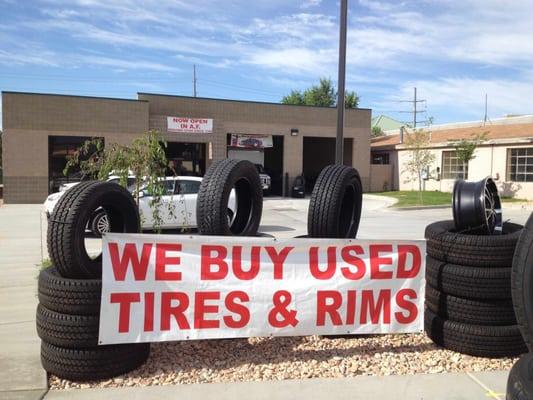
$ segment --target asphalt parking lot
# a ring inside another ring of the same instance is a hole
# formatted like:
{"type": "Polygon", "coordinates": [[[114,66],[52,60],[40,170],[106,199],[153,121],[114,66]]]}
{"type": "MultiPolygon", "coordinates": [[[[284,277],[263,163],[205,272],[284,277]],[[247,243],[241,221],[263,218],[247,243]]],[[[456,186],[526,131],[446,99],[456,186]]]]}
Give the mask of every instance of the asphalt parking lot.
{"type": "MultiPolygon", "coordinates": [[[[0,327],[0,398],[39,398],[45,392],[47,385],[46,375],[40,364],[39,353],[39,341],[35,332],[35,317],[37,276],[41,260],[46,257],[46,222],[41,205],[1,205],[0,210],[0,309],[1,316],[0,327]],[[22,397],[25,392],[29,397],[22,397]]],[[[452,218],[451,208],[403,211],[386,207],[391,204],[379,197],[365,195],[359,238],[418,239],[423,238],[425,225],[434,221],[452,218]]],[[[270,198],[265,200],[261,231],[279,238],[288,238],[306,234],[306,224],[308,200],[270,198]]],[[[525,207],[514,204],[504,208],[504,219],[523,224],[531,212],[525,207]]]]}
{"type": "MultiPolygon", "coordinates": [[[[440,220],[453,219],[451,208],[405,210],[389,207],[392,203],[388,198],[372,195],[364,195],[361,222],[357,237],[363,239],[424,239],[424,228],[430,223],[440,220]]],[[[296,199],[273,198],[265,200],[262,222],[260,231],[281,238],[294,237],[300,235],[305,235],[307,231],[307,217],[308,199],[296,199]]],[[[524,224],[531,212],[531,208],[515,203],[503,206],[503,220],[524,224]]]]}

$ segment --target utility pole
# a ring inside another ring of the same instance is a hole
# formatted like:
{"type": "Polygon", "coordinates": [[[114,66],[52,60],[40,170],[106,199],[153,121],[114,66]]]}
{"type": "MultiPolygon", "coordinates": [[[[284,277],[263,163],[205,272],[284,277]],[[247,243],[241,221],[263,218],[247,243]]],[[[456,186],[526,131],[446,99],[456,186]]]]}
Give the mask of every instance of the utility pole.
{"type": "Polygon", "coordinates": [[[418,99],[417,93],[417,89],[418,88],[414,87],[414,96],[413,100],[399,100],[396,102],[403,103],[411,103],[413,108],[409,111],[405,110],[395,111],[399,113],[411,114],[413,115],[412,119],[413,129],[416,129],[417,124],[423,122],[428,124],[428,119],[426,114],[426,119],[423,121],[419,121],[417,116],[421,113],[427,113],[427,109],[418,110],[418,103],[426,103],[426,99],[418,99]]]}
{"type": "Polygon", "coordinates": [[[196,70],[196,66],[197,65],[193,64],[193,97],[196,97],[197,95],[196,87],[197,85],[196,70]]]}
{"type": "Polygon", "coordinates": [[[343,133],[344,123],[345,101],[345,77],[346,55],[347,20],[348,0],[340,0],[340,18],[339,41],[338,79],[337,102],[337,125],[336,142],[335,163],[339,165],[343,165],[343,133]]]}
{"type": "Polygon", "coordinates": [[[488,118],[488,96],[489,95],[485,94],[485,106],[484,121],[483,125],[484,127],[486,123],[488,118]]]}

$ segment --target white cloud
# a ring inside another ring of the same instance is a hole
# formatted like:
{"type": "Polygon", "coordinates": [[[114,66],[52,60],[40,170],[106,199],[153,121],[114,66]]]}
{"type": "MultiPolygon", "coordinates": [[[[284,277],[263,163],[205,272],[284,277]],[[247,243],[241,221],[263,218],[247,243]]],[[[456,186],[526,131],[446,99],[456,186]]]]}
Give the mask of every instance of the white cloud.
{"type": "Polygon", "coordinates": [[[322,2],[322,0],[302,0],[302,2],[300,6],[300,8],[305,9],[319,6],[322,2]]]}
{"type": "Polygon", "coordinates": [[[262,67],[289,71],[293,73],[298,71],[319,76],[326,74],[331,71],[327,68],[330,64],[327,60],[334,59],[335,53],[329,49],[319,50],[319,51],[303,48],[287,48],[278,50],[264,50],[253,53],[245,62],[252,64],[258,65],[262,67]]]}
{"type": "Polygon", "coordinates": [[[0,49],[0,64],[7,65],[35,65],[55,67],[59,65],[56,54],[50,51],[43,50],[25,51],[5,51],[0,49]]]}
{"type": "Polygon", "coordinates": [[[427,100],[428,110],[427,114],[431,115],[446,112],[464,115],[471,119],[478,120],[483,118],[486,93],[488,97],[488,107],[489,115],[493,118],[500,117],[507,114],[531,114],[533,109],[533,97],[529,94],[533,93],[533,74],[520,79],[477,79],[466,77],[443,78],[432,80],[420,80],[407,82],[401,85],[397,93],[387,95],[384,100],[373,104],[374,107],[381,109],[393,109],[410,108],[406,103],[399,104],[398,100],[413,99],[413,87],[417,87],[418,98],[427,100]]]}
{"type": "Polygon", "coordinates": [[[84,56],[74,57],[74,60],[78,60],[80,62],[98,66],[104,66],[128,70],[147,70],[167,72],[175,72],[179,69],[167,65],[155,62],[139,60],[129,60],[106,57],[95,56],[91,55],[92,56],[84,56]]]}
{"type": "MultiPolygon", "coordinates": [[[[44,13],[38,18],[27,18],[16,25],[21,37],[36,30],[63,35],[74,41],[96,44],[105,56],[96,55],[84,61],[90,64],[127,69],[144,69],[156,71],[172,71],[171,60],[200,64],[210,68],[233,68],[244,66],[262,77],[293,82],[308,82],[324,75],[336,78],[338,42],[337,3],[318,0],[302,0],[290,3],[283,0],[228,0],[224,2],[213,0],[41,0],[39,9],[44,13]],[[136,50],[151,60],[129,61],[136,50]]],[[[417,0],[391,1],[358,0],[358,7],[350,8],[349,21],[347,64],[348,81],[356,85],[396,88],[401,95],[415,84],[424,92],[430,106],[478,109],[486,90],[494,101],[494,113],[520,112],[531,107],[527,94],[533,83],[526,71],[531,70],[533,55],[533,27],[529,19],[533,12],[533,2],[529,0],[515,0],[503,3],[499,0],[417,0]],[[464,96],[458,99],[461,87],[464,96]]],[[[0,40],[0,63],[16,63],[42,65],[60,64],[75,57],[58,49],[38,48],[36,52],[11,46],[9,41],[0,40]]]]}

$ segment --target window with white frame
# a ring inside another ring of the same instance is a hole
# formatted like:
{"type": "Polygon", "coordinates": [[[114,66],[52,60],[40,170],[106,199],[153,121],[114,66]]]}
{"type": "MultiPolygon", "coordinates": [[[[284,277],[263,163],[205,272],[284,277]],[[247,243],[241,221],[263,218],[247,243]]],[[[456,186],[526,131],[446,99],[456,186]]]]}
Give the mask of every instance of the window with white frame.
{"type": "Polygon", "coordinates": [[[465,163],[459,159],[456,151],[442,151],[442,179],[468,179],[468,163],[465,163]]]}
{"type": "Polygon", "coordinates": [[[507,150],[507,180],[517,182],[533,182],[533,147],[529,147],[527,148],[513,148],[507,150]]]}

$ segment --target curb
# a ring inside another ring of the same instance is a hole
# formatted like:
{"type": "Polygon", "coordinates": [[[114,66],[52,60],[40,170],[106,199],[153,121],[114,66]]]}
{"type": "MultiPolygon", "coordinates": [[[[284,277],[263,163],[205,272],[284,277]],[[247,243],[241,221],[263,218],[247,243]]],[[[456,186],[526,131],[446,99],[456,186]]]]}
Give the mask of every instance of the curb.
{"type": "Polygon", "coordinates": [[[404,211],[426,210],[439,209],[444,209],[451,208],[451,205],[434,205],[432,206],[418,206],[398,207],[394,208],[395,210],[404,211]]]}

